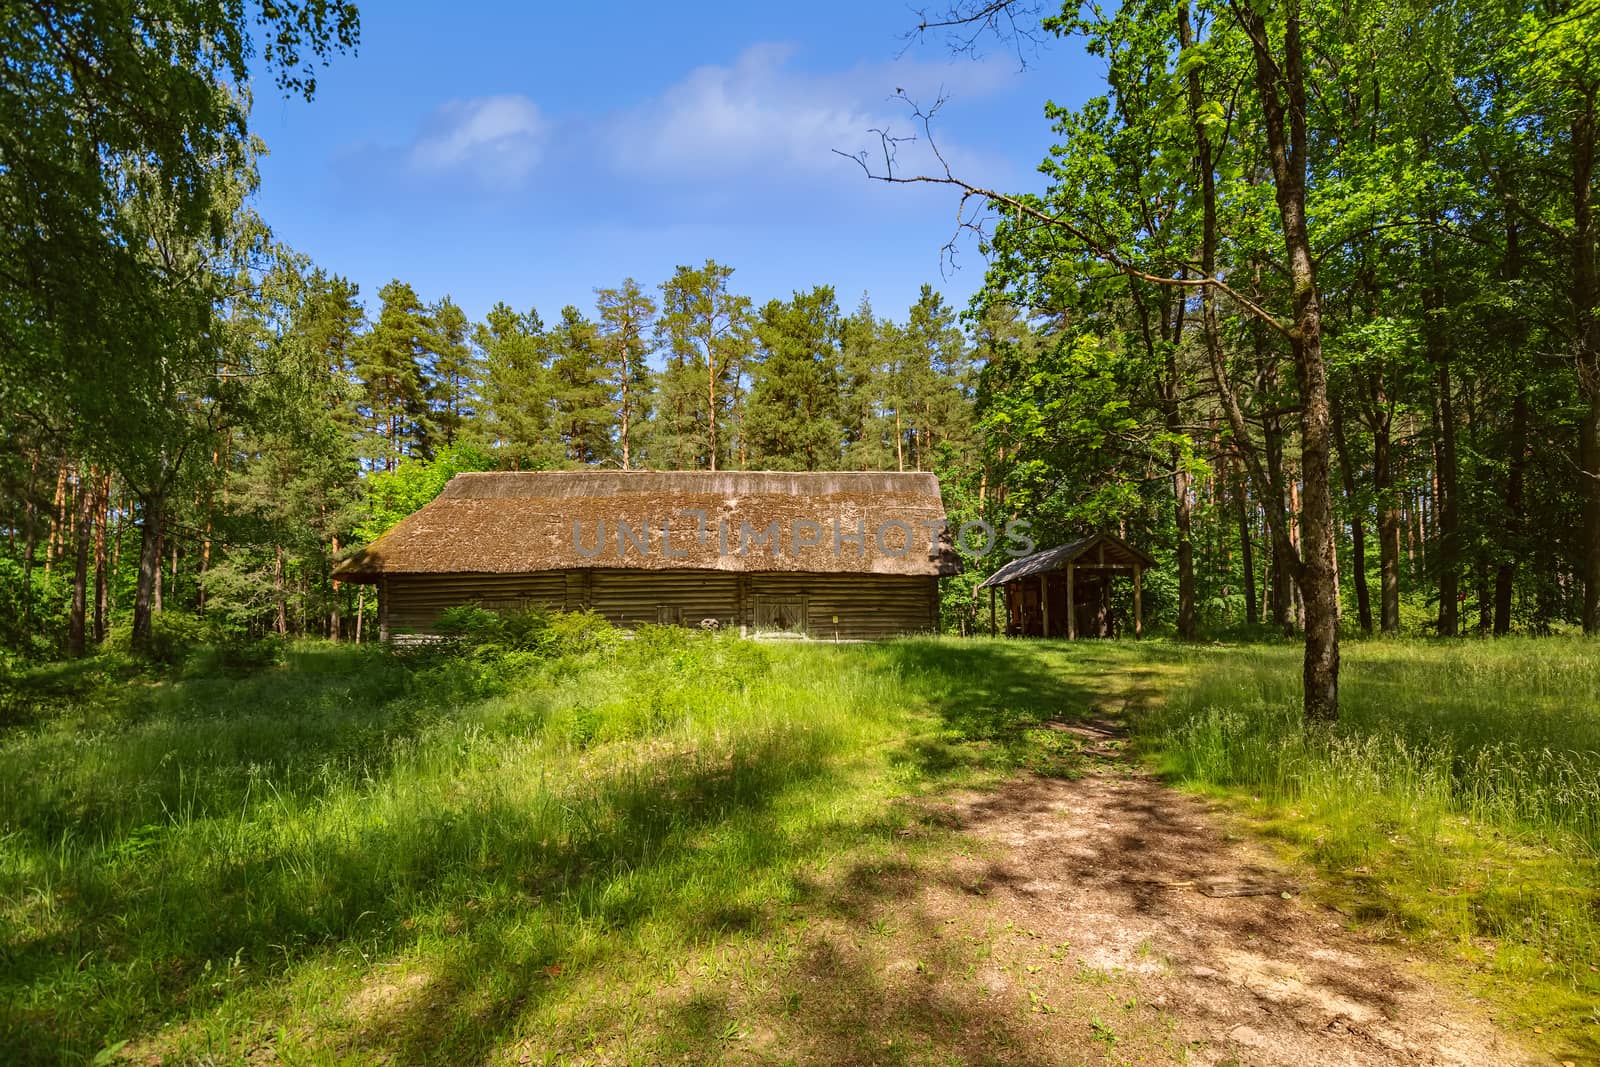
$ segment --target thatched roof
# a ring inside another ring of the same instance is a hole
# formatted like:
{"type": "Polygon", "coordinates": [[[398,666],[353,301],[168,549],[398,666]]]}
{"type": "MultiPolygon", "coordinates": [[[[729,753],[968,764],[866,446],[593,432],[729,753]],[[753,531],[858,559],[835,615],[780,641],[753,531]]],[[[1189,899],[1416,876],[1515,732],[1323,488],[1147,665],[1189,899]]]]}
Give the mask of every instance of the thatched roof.
{"type": "Polygon", "coordinates": [[[517,473],[469,473],[453,477],[438,498],[338,564],[333,577],[344,581],[375,582],[384,574],[451,573],[514,573],[591,568],[666,569],[937,575],[959,573],[960,565],[946,532],[937,551],[930,557],[931,530],[919,524],[946,521],[937,479],[930,473],[631,472],[565,471],[517,473]],[[775,524],[782,546],[754,543],[775,524]],[[865,526],[864,551],[849,541],[865,526]],[[704,512],[704,536],[699,535],[699,522],[689,511],[704,512]],[[662,527],[670,523],[670,545],[663,543],[662,527]],[[597,545],[596,533],[603,522],[606,542],[597,545]]]}
{"type": "Polygon", "coordinates": [[[1099,533],[1047,549],[1011,561],[979,584],[978,588],[1004,585],[1020,579],[1063,568],[1069,563],[1091,566],[1100,565],[1154,567],[1156,560],[1111,534],[1099,533]]]}

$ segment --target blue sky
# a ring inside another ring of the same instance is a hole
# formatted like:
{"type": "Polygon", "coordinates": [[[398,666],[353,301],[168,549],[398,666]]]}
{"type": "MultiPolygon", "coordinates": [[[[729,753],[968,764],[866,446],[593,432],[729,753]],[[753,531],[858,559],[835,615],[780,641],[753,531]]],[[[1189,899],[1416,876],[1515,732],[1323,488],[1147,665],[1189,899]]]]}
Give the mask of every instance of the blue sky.
{"type": "MultiPolygon", "coordinates": [[[[426,301],[448,294],[477,319],[498,299],[553,319],[568,302],[591,311],[594,289],[633,276],[651,290],[679,264],[714,258],[735,268],[734,286],[760,302],[817,284],[833,284],[847,309],[867,290],[878,313],[900,316],[926,281],[960,306],[980,283],[983,266],[975,244],[965,240],[954,273],[941,263],[941,248],[954,232],[956,198],[950,190],[883,185],[829,150],[869,148],[874,125],[914,133],[906,109],[890,98],[898,87],[922,101],[949,97],[936,128],[941,149],[971,180],[1014,190],[1038,186],[1035,168],[1052,141],[1042,108],[1047,99],[1076,104],[1097,88],[1099,66],[1070,43],[1053,42],[1020,70],[1017,55],[991,44],[979,59],[952,57],[939,41],[906,47],[900,36],[917,18],[904,3],[813,3],[797,7],[759,4],[616,4],[608,7],[466,2],[449,5],[390,1],[363,5],[361,52],[324,70],[312,104],[259,91],[253,124],[271,152],[263,162],[259,208],[283,241],[358,283],[370,309],[378,287],[394,276],[411,282],[426,301]]],[[[907,167],[927,161],[921,145],[901,150],[907,167]]]]}

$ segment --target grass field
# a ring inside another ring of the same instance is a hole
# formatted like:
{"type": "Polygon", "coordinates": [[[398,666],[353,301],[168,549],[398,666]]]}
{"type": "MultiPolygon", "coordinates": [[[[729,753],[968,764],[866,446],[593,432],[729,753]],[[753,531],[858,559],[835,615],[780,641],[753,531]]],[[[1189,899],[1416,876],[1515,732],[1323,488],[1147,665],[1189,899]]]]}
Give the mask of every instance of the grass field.
{"type": "Polygon", "coordinates": [[[804,930],[835,922],[875,931],[892,902],[890,871],[937,863],[964,843],[920,815],[919,799],[1019,772],[1074,774],[1080,766],[1071,739],[1043,723],[1126,708],[1143,752],[1176,780],[1231,798],[1244,818],[1328,875],[1328,893],[1357,920],[1419,944],[1439,966],[1571,1048],[1600,1028],[1596,854],[1600,846],[1600,656],[1584,643],[1356,644],[1346,651],[1346,722],[1333,736],[1305,739],[1295,727],[1293,648],[927,640],[863,646],[763,645],[655,629],[632,641],[569,618],[523,652],[401,658],[370,647],[295,645],[281,664],[239,676],[201,659],[179,676],[154,676],[107,657],[11,680],[0,758],[0,1046],[23,1064],[118,1058],[250,1062],[269,1048],[282,1062],[540,1062],[562,1058],[703,1062],[736,1045],[799,1049],[812,1060],[955,1060],[962,1021],[897,1009],[867,972],[818,988],[795,953],[804,930]]]}
{"type": "Polygon", "coordinates": [[[1290,647],[1200,648],[1158,652],[1175,658],[1183,680],[1133,725],[1170,779],[1232,799],[1254,827],[1315,866],[1329,884],[1325,895],[1354,919],[1421,946],[1528,1032],[1555,1036],[1600,1063],[1600,646],[1580,640],[1503,639],[1490,642],[1364,642],[1345,645],[1340,727],[1328,736],[1306,736],[1298,721],[1298,650],[1290,647]]]}

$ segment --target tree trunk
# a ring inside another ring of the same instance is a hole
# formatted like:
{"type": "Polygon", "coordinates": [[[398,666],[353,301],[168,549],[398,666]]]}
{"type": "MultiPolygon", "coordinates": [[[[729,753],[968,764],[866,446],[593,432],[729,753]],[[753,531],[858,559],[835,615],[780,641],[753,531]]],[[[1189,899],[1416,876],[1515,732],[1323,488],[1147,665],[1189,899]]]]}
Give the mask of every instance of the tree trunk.
{"type": "MultiPolygon", "coordinates": [[[[342,639],[342,624],[340,607],[341,601],[341,583],[336,580],[330,580],[331,590],[328,625],[328,638],[336,643],[342,639]]],[[[331,538],[330,562],[336,564],[339,556],[340,544],[338,536],[334,534],[331,538]]]]}
{"type": "Polygon", "coordinates": [[[1461,557],[1456,433],[1448,341],[1440,317],[1443,313],[1442,292],[1434,285],[1424,299],[1427,317],[1424,325],[1430,357],[1435,371],[1435,392],[1434,421],[1437,446],[1435,509],[1439,536],[1437,557],[1439,598],[1438,629],[1440,636],[1456,636],[1459,632],[1459,602],[1461,557]]]}
{"type": "Polygon", "coordinates": [[[1596,90],[1590,87],[1585,105],[1579,108],[1572,125],[1573,183],[1572,305],[1575,313],[1576,358],[1580,393],[1587,406],[1580,414],[1580,454],[1583,506],[1583,568],[1584,590],[1582,622],[1585,635],[1600,635],[1600,308],[1600,285],[1596,262],[1597,243],[1592,206],[1593,184],[1596,166],[1596,90]]]}
{"type": "MultiPolygon", "coordinates": [[[[1272,622],[1286,636],[1293,633],[1292,611],[1293,601],[1289,576],[1292,572],[1292,534],[1285,519],[1285,528],[1283,537],[1274,537],[1271,562],[1270,601],[1272,622]]],[[[1283,437],[1275,415],[1266,419],[1265,440],[1269,478],[1280,494],[1284,493],[1285,475],[1283,459],[1283,437]]],[[[1280,514],[1287,512],[1281,494],[1274,504],[1280,514]]]]}
{"type": "Polygon", "coordinates": [[[1333,722],[1338,716],[1339,610],[1330,476],[1331,420],[1321,333],[1321,306],[1306,215],[1305,190],[1307,156],[1305,76],[1299,0],[1286,0],[1282,63],[1269,50],[1266,19],[1251,7],[1235,9],[1251,30],[1258,93],[1262,103],[1277,204],[1282,224],[1294,315],[1290,343],[1300,399],[1301,473],[1304,485],[1300,518],[1302,547],[1295,577],[1304,604],[1306,640],[1303,665],[1304,713],[1308,723],[1333,722]]]}
{"type": "Polygon", "coordinates": [[[1252,543],[1246,485],[1237,469],[1238,461],[1236,456],[1233,461],[1235,466],[1234,491],[1242,565],[1247,624],[1254,627],[1259,621],[1256,598],[1255,564],[1252,543]]]}
{"type": "Polygon", "coordinates": [[[709,470],[717,471],[718,433],[716,399],[716,365],[713,347],[714,341],[708,337],[706,343],[707,348],[708,396],[708,410],[709,470]]]}
{"type": "Polygon", "coordinates": [[[51,573],[54,562],[63,551],[64,539],[62,535],[62,529],[65,524],[64,505],[68,471],[68,460],[63,457],[58,468],[58,476],[52,501],[51,522],[46,548],[44,571],[47,576],[51,573]]]}
{"type": "Polygon", "coordinates": [[[142,516],[140,550],[133,616],[131,642],[134,650],[142,652],[149,650],[152,636],[152,616],[161,610],[159,589],[160,581],[164,499],[156,494],[140,496],[142,516]]]}
{"type": "Polygon", "coordinates": [[[33,592],[32,575],[37,542],[37,532],[35,498],[37,487],[38,456],[36,452],[30,458],[30,468],[27,492],[24,506],[25,544],[23,558],[23,615],[25,624],[31,624],[32,616],[33,592]]]}
{"type": "Polygon", "coordinates": [[[74,568],[71,605],[69,620],[68,650],[69,656],[80,657],[86,653],[86,636],[88,609],[90,547],[95,494],[85,473],[80,466],[76,488],[76,514],[74,548],[74,568]]]}
{"type": "Polygon", "coordinates": [[[1177,636],[1183,640],[1194,640],[1197,636],[1195,601],[1195,581],[1192,530],[1192,502],[1190,498],[1191,475],[1182,465],[1181,452],[1175,448],[1171,454],[1174,465],[1173,485],[1178,557],[1179,596],[1177,623],[1177,636]]]}
{"type": "Polygon", "coordinates": [[[1524,504],[1524,473],[1527,460],[1527,440],[1528,402],[1526,389],[1521,387],[1514,402],[1505,496],[1506,522],[1502,539],[1500,559],[1495,578],[1493,634],[1502,636],[1509,633],[1518,557],[1523,549],[1522,535],[1525,523],[1524,504]]]}
{"type": "Polygon", "coordinates": [[[1349,454],[1345,433],[1341,407],[1336,403],[1333,407],[1333,424],[1345,493],[1348,500],[1352,535],[1352,582],[1356,596],[1359,622],[1362,632],[1369,635],[1373,632],[1373,622],[1367,578],[1365,509],[1359,498],[1352,459],[1349,454]]]}
{"type": "Polygon", "coordinates": [[[95,643],[100,644],[106,640],[109,609],[109,585],[107,528],[109,524],[111,511],[109,496],[111,485],[111,476],[108,472],[99,481],[97,491],[94,555],[95,567],[93,627],[95,643]]]}
{"type": "Polygon", "coordinates": [[[1380,632],[1387,635],[1397,635],[1399,631],[1399,575],[1402,528],[1402,516],[1394,486],[1390,418],[1380,397],[1374,414],[1373,437],[1373,483],[1376,500],[1380,563],[1380,632]]]}
{"type": "MultiPolygon", "coordinates": [[[[179,575],[180,543],[176,537],[166,539],[170,549],[170,589],[168,595],[173,598],[177,598],[180,593],[179,575]]],[[[182,609],[181,601],[178,601],[178,610],[182,609]]]]}
{"type": "Polygon", "coordinates": [[[281,636],[287,636],[287,608],[285,586],[284,552],[281,545],[275,545],[274,586],[277,633],[281,636]]]}
{"type": "Polygon", "coordinates": [[[630,469],[630,377],[628,363],[629,349],[626,331],[622,339],[621,399],[620,440],[622,452],[622,468],[625,472],[630,469]]]}

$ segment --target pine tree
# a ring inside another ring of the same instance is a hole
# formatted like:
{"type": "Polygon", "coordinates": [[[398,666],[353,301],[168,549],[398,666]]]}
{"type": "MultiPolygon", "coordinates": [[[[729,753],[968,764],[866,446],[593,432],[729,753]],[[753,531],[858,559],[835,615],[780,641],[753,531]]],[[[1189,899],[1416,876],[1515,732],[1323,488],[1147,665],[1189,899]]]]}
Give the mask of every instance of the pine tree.
{"type": "Polygon", "coordinates": [[[550,386],[555,415],[555,425],[564,449],[565,459],[574,464],[593,465],[610,461],[614,451],[613,435],[614,399],[603,359],[597,326],[571,305],[562,309],[561,321],[545,335],[550,386]]]}
{"type": "Polygon", "coordinates": [[[844,466],[858,470],[894,470],[895,451],[892,439],[892,419],[886,415],[888,408],[884,326],[875,315],[867,295],[863,293],[856,312],[841,323],[841,395],[840,412],[844,441],[844,466]]]}
{"type": "Polygon", "coordinates": [[[654,301],[645,295],[638,283],[630,276],[617,288],[596,290],[604,355],[616,405],[617,438],[622,469],[629,470],[639,458],[633,440],[650,416],[650,374],[647,360],[652,350],[651,337],[657,309],[654,301]]]}
{"type": "Polygon", "coordinates": [[[392,472],[404,456],[428,456],[434,429],[423,371],[432,332],[422,303],[410,285],[394,279],[379,290],[381,308],[377,322],[358,347],[355,373],[363,386],[365,413],[371,438],[366,457],[373,465],[392,472]]]}
{"type": "Polygon", "coordinates": [[[481,394],[482,361],[471,341],[471,330],[466,315],[447,295],[431,308],[428,318],[431,327],[428,339],[429,357],[426,374],[431,405],[431,416],[440,446],[447,447],[457,443],[475,422],[481,394]]]}
{"type": "Polygon", "coordinates": [[[752,323],[749,298],[731,293],[727,284],[734,270],[707,259],[702,268],[678,267],[672,279],[663,284],[663,315],[659,325],[668,355],[668,372],[663,379],[663,402],[671,407],[667,436],[677,464],[714,469],[742,462],[742,384],[750,348],[752,323]],[[690,401],[688,377],[698,378],[700,401],[690,401]]]}
{"type": "Polygon", "coordinates": [[[562,449],[553,427],[554,412],[550,376],[544,363],[545,329],[535,309],[519,314],[502,302],[496,304],[476,330],[476,342],[484,353],[484,423],[482,435],[502,466],[515,470],[537,470],[554,466],[562,460],[562,449]]]}
{"type": "Polygon", "coordinates": [[[756,468],[780,470],[830,470],[838,467],[844,435],[839,419],[840,352],[841,318],[832,287],[819,286],[807,293],[795,293],[791,301],[770,301],[762,310],[756,331],[759,361],[753,369],[746,424],[750,461],[756,468]]]}

